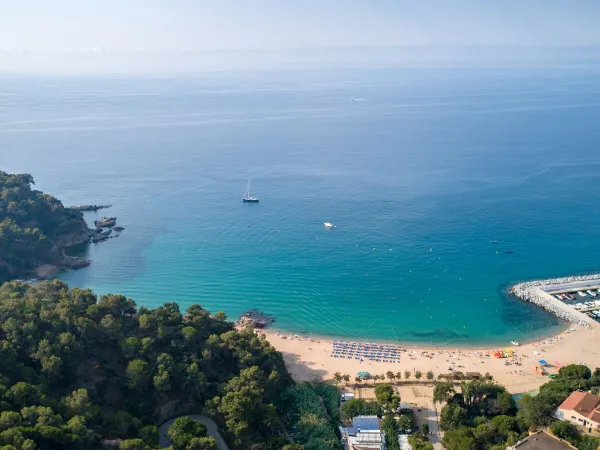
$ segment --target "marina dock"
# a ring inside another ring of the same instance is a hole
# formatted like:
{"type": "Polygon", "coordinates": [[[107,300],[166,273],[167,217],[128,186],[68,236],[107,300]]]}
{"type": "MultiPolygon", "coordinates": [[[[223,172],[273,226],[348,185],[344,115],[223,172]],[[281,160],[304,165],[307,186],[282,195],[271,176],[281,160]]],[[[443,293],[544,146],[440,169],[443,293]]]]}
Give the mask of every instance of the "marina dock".
{"type": "MultiPolygon", "coordinates": [[[[508,291],[513,295],[521,299],[537,305],[561,319],[571,323],[576,323],[588,328],[600,328],[600,323],[585,313],[590,314],[595,311],[600,311],[600,306],[589,305],[588,307],[577,309],[566,299],[562,300],[558,298],[558,294],[572,294],[580,296],[579,291],[587,294],[588,290],[597,292],[600,288],[600,274],[594,275],[576,276],[570,277],[526,282],[515,285],[508,291]]],[[[596,297],[600,300],[600,294],[596,297]]]]}

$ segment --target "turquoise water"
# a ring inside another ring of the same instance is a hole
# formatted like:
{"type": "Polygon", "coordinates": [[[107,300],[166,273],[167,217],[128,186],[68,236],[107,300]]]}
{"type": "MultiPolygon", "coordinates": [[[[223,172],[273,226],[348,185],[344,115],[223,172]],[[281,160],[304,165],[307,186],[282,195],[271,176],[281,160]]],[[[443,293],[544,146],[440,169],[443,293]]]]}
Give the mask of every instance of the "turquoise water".
{"type": "Polygon", "coordinates": [[[434,343],[506,343],[552,333],[562,326],[553,316],[503,294],[513,281],[600,271],[600,76],[597,70],[552,69],[461,69],[215,73],[169,78],[3,78],[0,93],[0,166],[7,171],[33,173],[40,189],[53,193],[67,204],[112,203],[120,224],[127,228],[121,237],[86,249],[93,266],[61,276],[65,281],[101,292],[121,292],[148,306],[177,300],[183,308],[194,301],[213,311],[222,310],[233,318],[253,306],[276,316],[279,329],[327,335],[434,343]],[[262,202],[243,205],[241,198],[248,176],[262,202]],[[324,230],[324,221],[336,223],[336,229],[324,230]]]}

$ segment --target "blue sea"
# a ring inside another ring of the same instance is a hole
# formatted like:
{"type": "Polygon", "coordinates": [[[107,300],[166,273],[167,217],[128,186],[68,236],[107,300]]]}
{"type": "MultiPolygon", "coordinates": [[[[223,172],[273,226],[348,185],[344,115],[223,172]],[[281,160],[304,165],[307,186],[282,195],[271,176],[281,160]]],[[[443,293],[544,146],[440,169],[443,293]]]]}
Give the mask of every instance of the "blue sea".
{"type": "Polygon", "coordinates": [[[37,187],[58,197],[67,205],[111,203],[114,208],[85,215],[90,222],[105,214],[115,215],[126,229],[120,237],[81,250],[94,263],[88,268],[62,274],[68,284],[91,288],[99,293],[122,293],[149,307],[176,300],[183,309],[195,302],[214,312],[222,310],[232,319],[251,307],[276,316],[278,328],[296,332],[374,340],[446,344],[499,344],[549,335],[565,326],[552,316],[505,294],[511,283],[522,280],[600,272],[600,69],[547,68],[337,70],[214,72],[168,77],[3,77],[0,81],[0,169],[34,174],[37,187]],[[243,204],[241,199],[248,177],[261,203],[243,204]],[[334,222],[336,229],[324,229],[323,222],[334,222]]]}

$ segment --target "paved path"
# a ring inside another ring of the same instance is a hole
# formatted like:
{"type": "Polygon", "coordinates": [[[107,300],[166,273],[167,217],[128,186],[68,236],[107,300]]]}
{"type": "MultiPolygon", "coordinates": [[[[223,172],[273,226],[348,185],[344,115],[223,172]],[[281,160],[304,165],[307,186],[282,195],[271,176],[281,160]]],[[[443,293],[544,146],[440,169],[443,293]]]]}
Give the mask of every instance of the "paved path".
{"type": "MultiPolygon", "coordinates": [[[[210,418],[202,415],[187,415],[185,416],[204,424],[207,428],[207,432],[208,436],[212,437],[216,440],[218,449],[221,450],[230,450],[220,434],[216,425],[210,418]]],[[[159,427],[159,444],[160,448],[167,448],[171,443],[167,434],[169,428],[176,418],[172,418],[159,427]]]]}

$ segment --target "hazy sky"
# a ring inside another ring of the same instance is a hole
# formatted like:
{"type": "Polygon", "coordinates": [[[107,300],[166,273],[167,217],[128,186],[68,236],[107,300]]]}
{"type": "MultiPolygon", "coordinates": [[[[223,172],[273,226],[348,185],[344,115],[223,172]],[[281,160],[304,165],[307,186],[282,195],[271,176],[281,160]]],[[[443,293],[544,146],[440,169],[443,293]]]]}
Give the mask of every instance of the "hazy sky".
{"type": "Polygon", "coordinates": [[[329,47],[426,45],[517,45],[521,46],[600,45],[600,0],[315,0],[52,0],[0,0],[0,49],[23,48],[32,51],[83,50],[101,46],[110,51],[157,50],[291,49],[329,47]]]}

